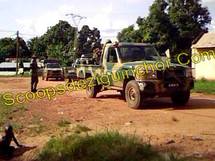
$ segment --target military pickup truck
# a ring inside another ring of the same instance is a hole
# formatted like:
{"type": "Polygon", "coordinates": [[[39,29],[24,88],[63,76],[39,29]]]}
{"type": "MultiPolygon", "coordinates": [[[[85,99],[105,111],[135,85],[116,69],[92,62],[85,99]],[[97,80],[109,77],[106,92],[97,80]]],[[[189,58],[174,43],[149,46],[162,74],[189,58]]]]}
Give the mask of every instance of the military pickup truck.
{"type": "Polygon", "coordinates": [[[91,98],[95,98],[98,93],[107,90],[116,90],[120,92],[122,96],[126,100],[129,107],[136,109],[144,107],[144,104],[142,104],[145,100],[149,98],[160,97],[170,97],[173,103],[174,104],[180,106],[184,105],[189,101],[190,95],[190,91],[194,86],[194,79],[192,75],[192,71],[191,67],[179,65],[181,64],[172,63],[169,59],[161,57],[153,45],[149,44],[139,43],[109,43],[104,45],[101,56],[100,65],[84,64],[76,64],[75,70],[77,78],[91,80],[87,78],[92,78],[94,85],[92,86],[88,85],[86,91],[87,96],[91,98]]]}

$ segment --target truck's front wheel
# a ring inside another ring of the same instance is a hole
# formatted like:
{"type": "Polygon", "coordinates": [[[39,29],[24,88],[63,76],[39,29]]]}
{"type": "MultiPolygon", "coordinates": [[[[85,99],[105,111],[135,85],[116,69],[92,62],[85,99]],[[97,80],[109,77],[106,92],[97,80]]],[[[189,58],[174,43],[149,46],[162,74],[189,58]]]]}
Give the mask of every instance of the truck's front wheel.
{"type": "Polygon", "coordinates": [[[181,106],[186,105],[189,100],[190,96],[190,90],[186,90],[188,91],[180,91],[173,93],[171,97],[173,104],[177,106],[181,106]]]}
{"type": "Polygon", "coordinates": [[[141,95],[141,92],[137,83],[135,80],[132,80],[128,82],[125,89],[125,97],[129,107],[133,108],[134,109],[139,109],[142,103],[143,99],[141,95]]]}

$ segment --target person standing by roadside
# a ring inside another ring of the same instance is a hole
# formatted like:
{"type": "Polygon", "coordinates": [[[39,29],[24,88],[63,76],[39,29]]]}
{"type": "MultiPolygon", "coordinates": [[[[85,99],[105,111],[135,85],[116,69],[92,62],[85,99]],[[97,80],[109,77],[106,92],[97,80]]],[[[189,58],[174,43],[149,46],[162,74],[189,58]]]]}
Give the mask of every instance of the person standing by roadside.
{"type": "Polygon", "coordinates": [[[38,78],[38,71],[37,58],[34,54],[32,57],[31,65],[30,63],[31,75],[31,92],[37,92],[37,85],[39,81],[38,78]]]}

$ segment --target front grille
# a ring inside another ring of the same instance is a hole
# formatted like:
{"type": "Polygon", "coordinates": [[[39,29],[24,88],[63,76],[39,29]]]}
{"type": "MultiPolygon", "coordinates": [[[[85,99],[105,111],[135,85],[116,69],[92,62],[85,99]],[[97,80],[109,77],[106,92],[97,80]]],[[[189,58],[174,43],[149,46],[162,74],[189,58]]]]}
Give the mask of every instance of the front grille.
{"type": "Polygon", "coordinates": [[[186,71],[182,69],[180,70],[175,70],[175,72],[176,76],[181,77],[185,77],[186,72],[184,72],[186,71]]]}
{"type": "Polygon", "coordinates": [[[163,78],[163,76],[164,72],[162,71],[157,71],[157,78],[160,80],[164,79],[163,78]]]}
{"type": "Polygon", "coordinates": [[[166,88],[170,87],[168,86],[172,84],[174,85],[178,84],[178,88],[179,88],[183,87],[184,83],[184,80],[186,76],[185,69],[171,69],[173,70],[168,69],[170,70],[165,70],[164,73],[164,83],[166,88]]]}
{"type": "Polygon", "coordinates": [[[164,78],[166,79],[178,77],[177,78],[185,77],[186,75],[184,74],[186,74],[184,69],[176,69],[174,70],[165,70],[164,73],[164,78]]]}
{"type": "Polygon", "coordinates": [[[61,71],[52,71],[53,74],[61,74],[61,71]]]}

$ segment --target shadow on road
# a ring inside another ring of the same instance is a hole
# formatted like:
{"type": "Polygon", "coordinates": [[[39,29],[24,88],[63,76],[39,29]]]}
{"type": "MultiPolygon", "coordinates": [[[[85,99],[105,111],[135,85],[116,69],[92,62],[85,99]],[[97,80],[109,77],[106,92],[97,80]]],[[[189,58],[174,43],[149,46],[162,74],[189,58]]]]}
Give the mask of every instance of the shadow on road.
{"type": "MultiPolygon", "coordinates": [[[[213,98],[203,97],[205,96],[200,97],[192,96],[188,104],[184,106],[178,107],[174,106],[172,103],[170,98],[161,98],[149,99],[145,100],[142,106],[142,109],[165,109],[165,108],[177,110],[187,110],[204,109],[215,109],[215,99],[213,98]]],[[[123,100],[122,96],[119,94],[102,94],[97,97],[100,99],[119,99],[123,100]]]]}
{"type": "Polygon", "coordinates": [[[26,152],[36,148],[36,146],[32,146],[34,147],[26,147],[16,148],[14,152],[13,156],[8,156],[0,155],[0,161],[3,160],[10,160],[14,158],[16,158],[22,155],[26,152]]]}

